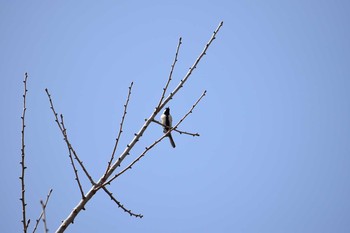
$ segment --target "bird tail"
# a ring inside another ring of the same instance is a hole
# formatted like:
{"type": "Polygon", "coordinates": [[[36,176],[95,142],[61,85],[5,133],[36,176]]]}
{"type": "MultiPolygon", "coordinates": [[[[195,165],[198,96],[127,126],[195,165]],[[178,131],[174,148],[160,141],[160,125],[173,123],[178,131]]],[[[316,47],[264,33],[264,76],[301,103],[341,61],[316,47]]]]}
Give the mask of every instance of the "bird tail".
{"type": "Polygon", "coordinates": [[[171,134],[170,132],[168,135],[168,136],[171,144],[174,149],[176,146],[171,134]]]}

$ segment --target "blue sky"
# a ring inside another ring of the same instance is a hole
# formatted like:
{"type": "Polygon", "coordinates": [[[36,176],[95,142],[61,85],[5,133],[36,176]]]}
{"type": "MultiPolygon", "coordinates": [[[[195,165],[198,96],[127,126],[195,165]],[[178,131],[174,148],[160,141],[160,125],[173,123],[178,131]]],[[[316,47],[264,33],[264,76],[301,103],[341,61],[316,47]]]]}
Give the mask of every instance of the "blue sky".
{"type": "MultiPolygon", "coordinates": [[[[71,142],[94,178],[98,179],[105,168],[113,147],[129,85],[133,80],[134,84],[121,143],[123,147],[130,141],[157,104],[168,75],[179,37],[184,38],[170,88],[173,89],[187,72],[220,22],[224,20],[224,25],[208,52],[184,87],[169,104],[175,123],[188,110],[204,90],[208,91],[207,95],[179,129],[201,133],[200,137],[195,138],[174,133],[175,150],[166,139],[109,188],[126,207],[144,215],[143,219],[134,219],[123,212],[103,193],[97,194],[66,232],[312,232],[350,232],[350,157],[350,42],[349,14],[350,5],[348,1],[299,0],[291,1],[148,1],[83,1],[1,1],[0,3],[0,75],[1,81],[0,104],[2,111],[0,117],[2,158],[0,174],[3,178],[0,202],[0,232],[21,232],[20,173],[20,151],[23,78],[25,71],[29,74],[28,86],[26,128],[27,190],[28,216],[32,219],[31,228],[41,210],[40,199],[44,199],[51,187],[53,192],[47,208],[47,226],[53,233],[79,200],[80,196],[69,161],[67,150],[52,115],[44,89],[50,90],[58,112],[64,114],[71,142]]],[[[132,153],[128,162],[163,133],[159,125],[152,125],[132,153]]],[[[85,190],[89,190],[88,181],[83,179],[85,190]]]]}

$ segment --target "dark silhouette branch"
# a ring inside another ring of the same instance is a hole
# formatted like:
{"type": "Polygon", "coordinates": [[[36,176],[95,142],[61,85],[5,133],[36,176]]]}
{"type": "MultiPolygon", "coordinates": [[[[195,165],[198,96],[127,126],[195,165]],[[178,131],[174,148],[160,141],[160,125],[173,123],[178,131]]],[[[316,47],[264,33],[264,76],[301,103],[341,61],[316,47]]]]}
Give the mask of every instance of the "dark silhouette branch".
{"type": "Polygon", "coordinates": [[[27,232],[30,221],[30,219],[26,220],[26,211],[25,194],[25,169],[27,168],[25,165],[25,127],[26,103],[26,98],[28,90],[27,89],[27,80],[28,76],[26,72],[25,74],[24,81],[23,80],[24,85],[23,104],[23,109],[21,118],[22,122],[21,139],[21,160],[20,165],[21,163],[21,175],[19,178],[21,181],[21,196],[20,200],[22,204],[22,217],[23,229],[24,233],[26,233],[27,232]]]}

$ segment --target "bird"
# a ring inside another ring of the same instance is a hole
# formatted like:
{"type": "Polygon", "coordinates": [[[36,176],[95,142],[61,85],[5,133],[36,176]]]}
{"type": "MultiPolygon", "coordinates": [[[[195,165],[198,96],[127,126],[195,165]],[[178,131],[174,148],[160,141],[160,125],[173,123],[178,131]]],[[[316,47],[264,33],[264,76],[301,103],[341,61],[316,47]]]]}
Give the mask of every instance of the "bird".
{"type": "MultiPolygon", "coordinates": [[[[163,132],[166,133],[171,129],[172,125],[172,117],[170,113],[170,109],[168,106],[164,111],[162,115],[161,116],[161,122],[163,126],[163,132]]],[[[171,144],[174,149],[176,146],[171,134],[171,132],[169,132],[167,136],[168,136],[171,144]]]]}

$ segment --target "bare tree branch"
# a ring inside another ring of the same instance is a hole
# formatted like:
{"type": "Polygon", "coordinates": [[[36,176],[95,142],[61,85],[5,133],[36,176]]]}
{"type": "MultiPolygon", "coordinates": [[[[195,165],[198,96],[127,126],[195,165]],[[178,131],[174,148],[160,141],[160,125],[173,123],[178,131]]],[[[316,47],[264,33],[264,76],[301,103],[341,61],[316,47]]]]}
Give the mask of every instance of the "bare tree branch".
{"type": "MultiPolygon", "coordinates": [[[[42,205],[42,211],[39,217],[36,221],[36,224],[34,228],[33,233],[35,233],[35,232],[40,221],[43,218],[44,214],[44,210],[45,210],[50,197],[53,190],[51,188],[46,198],[44,205],[42,205]]],[[[46,223],[46,220],[45,221],[46,223]]]]}
{"type": "Polygon", "coordinates": [[[133,82],[131,82],[131,86],[130,84],[127,98],[125,105],[124,103],[124,109],[122,119],[121,119],[119,131],[116,139],[115,146],[114,146],[112,154],[109,162],[108,163],[107,170],[106,168],[105,175],[106,175],[114,159],[115,154],[120,138],[121,135],[123,131],[123,126],[125,117],[127,113],[127,109],[130,97],[133,84],[133,82]]]}
{"type": "Polygon", "coordinates": [[[103,186],[112,184],[111,183],[111,182],[128,170],[132,168],[133,165],[137,162],[151,149],[166,137],[170,132],[174,130],[186,119],[188,115],[192,113],[193,110],[196,106],[206,94],[206,91],[204,91],[197,101],[195,103],[191,108],[182,118],[177,124],[161,137],[149,146],[145,148],[145,150],[132,162],[125,168],[117,174],[112,177],[114,178],[112,178],[106,182],[105,183],[103,186]]]}
{"type": "Polygon", "coordinates": [[[48,233],[48,230],[46,220],[46,212],[44,203],[41,199],[40,202],[42,206],[42,211],[43,215],[42,220],[44,224],[44,232],[47,233],[48,233]]]}
{"type": "MultiPolygon", "coordinates": [[[[183,131],[177,129],[173,129],[173,131],[175,131],[181,134],[184,134],[192,136],[200,136],[199,133],[194,133],[183,131]]],[[[165,125],[164,125],[160,122],[154,119],[153,122],[154,122],[162,126],[163,127],[165,127],[165,125]]]]}
{"type": "MultiPolygon", "coordinates": [[[[63,116],[62,114],[60,115],[61,119],[61,124],[58,119],[58,115],[55,110],[51,96],[47,88],[45,90],[49,99],[50,105],[50,107],[53,113],[55,118],[55,122],[56,122],[64,138],[64,142],[65,141],[69,152],[69,156],[73,170],[75,174],[75,180],[76,180],[83,199],[85,198],[84,194],[78,174],[71,152],[73,152],[74,155],[77,160],[80,161],[80,160],[73,149],[68,139],[68,137],[66,131],[65,124],[64,126],[63,116]]],[[[85,168],[81,162],[81,164],[82,168],[87,176],[90,177],[91,177],[85,168]]]]}
{"type": "Polygon", "coordinates": [[[81,193],[82,198],[85,198],[84,192],[78,175],[78,170],[76,168],[73,158],[71,150],[72,151],[73,151],[72,147],[68,139],[67,132],[67,131],[64,124],[64,119],[62,114],[60,114],[62,128],[63,130],[64,138],[68,148],[69,156],[73,170],[75,175],[75,179],[77,182],[79,189],[81,193]]]}
{"type": "MultiPolygon", "coordinates": [[[[64,137],[64,139],[67,145],[71,162],[75,175],[80,191],[81,191],[82,199],[85,199],[85,195],[84,195],[79,177],[75,166],[74,161],[72,158],[72,152],[74,156],[74,157],[78,162],[81,167],[89,180],[94,187],[95,183],[89,173],[76,153],[68,138],[67,131],[65,127],[63,116],[62,114],[60,115],[61,119],[61,123],[59,123],[57,115],[58,115],[54,107],[53,102],[48,90],[46,88],[46,92],[49,99],[50,104],[50,108],[51,108],[56,120],[55,120],[60,130],[64,137]]],[[[132,216],[138,217],[142,217],[142,215],[140,214],[135,214],[130,210],[126,209],[120,202],[116,200],[116,198],[112,196],[112,194],[108,189],[104,187],[103,189],[111,198],[113,201],[114,199],[118,206],[128,213],[132,216]]],[[[126,114],[126,110],[129,100],[133,83],[132,83],[130,87],[129,88],[129,92],[126,104],[125,105],[123,119],[122,117],[121,129],[124,121],[124,118],[126,114]]],[[[122,131],[123,130],[120,130],[117,138],[119,139],[120,135],[122,131]]],[[[81,209],[85,209],[84,207],[81,209]]]]}
{"type": "Polygon", "coordinates": [[[25,74],[24,81],[23,80],[24,85],[23,104],[23,109],[21,118],[22,122],[21,139],[22,143],[21,150],[21,163],[20,161],[21,167],[21,175],[19,178],[21,181],[21,196],[20,200],[22,204],[22,217],[23,229],[24,233],[26,233],[27,232],[30,221],[30,219],[26,220],[26,211],[25,194],[25,169],[27,168],[25,165],[25,125],[26,105],[26,96],[28,91],[27,88],[27,80],[28,76],[26,72],[25,74]]]}
{"type": "Polygon", "coordinates": [[[63,130],[63,132],[62,132],[65,138],[65,140],[67,144],[69,150],[73,153],[75,160],[77,160],[80,166],[83,170],[85,174],[91,183],[91,184],[95,184],[95,183],[91,176],[85,167],[83,163],[80,159],[73,147],[68,138],[67,131],[64,124],[63,120],[63,116],[61,113],[61,123],[63,130]]]}
{"type": "MultiPolygon", "coordinates": [[[[135,136],[131,143],[130,143],[122,154],[119,158],[113,165],[110,170],[112,171],[110,174],[119,166],[124,159],[129,153],[129,152],[134,145],[139,139],[147,128],[149,124],[153,121],[155,117],[159,112],[172,98],[177,92],[178,90],[182,88],[184,84],[192,73],[192,72],[196,67],[203,56],[205,55],[208,48],[212,42],[215,38],[216,35],[224,23],[222,21],[214,32],[208,43],[206,45],[204,49],[195,62],[189,70],[184,79],[180,81],[180,83],[175,89],[164,101],[159,107],[155,109],[152,115],[148,118],[143,126],[139,132],[135,134],[135,136]]],[[[205,95],[206,91],[205,91],[199,100],[205,95]]],[[[177,128],[177,124],[174,128],[175,129],[177,128]]],[[[180,122],[180,124],[183,120],[183,118],[180,122]]],[[[97,183],[100,184],[100,182],[97,183]]]]}
{"type": "Polygon", "coordinates": [[[212,36],[209,40],[205,47],[199,56],[194,63],[189,69],[189,70],[185,76],[174,90],[174,91],[169,94],[169,95],[159,107],[159,112],[173,97],[183,86],[192,73],[193,71],[197,66],[200,61],[204,55],[206,55],[207,50],[215,38],[220,29],[223,25],[223,21],[221,21],[219,25],[215,31],[214,31],[212,36]]]}
{"type": "Polygon", "coordinates": [[[174,129],[169,130],[171,133],[171,131],[176,129],[183,121],[188,115],[192,113],[193,110],[196,106],[206,94],[207,91],[205,90],[200,97],[191,108],[186,114],[173,128],[174,129]]]}
{"type": "MultiPolygon", "coordinates": [[[[116,168],[120,166],[124,159],[129,155],[131,150],[134,146],[139,140],[155,117],[161,110],[173,97],[183,86],[190,76],[198,64],[201,59],[205,54],[210,45],[215,38],[216,35],[222,26],[224,22],[221,22],[206,45],[204,49],[191,67],[188,72],[178,85],[161,104],[157,106],[149,118],[145,122],[141,128],[135,135],[135,136],[127,146],[116,161],[112,165],[106,174],[103,174],[101,178],[91,188],[86,194],[84,199],[80,200],[80,201],[71,212],[67,217],[61,224],[57,230],[56,233],[64,232],[67,227],[73,222],[75,218],[84,207],[86,204],[104,184],[107,179],[113,174],[116,168]]],[[[181,121],[173,128],[175,128],[183,121],[181,121]]],[[[164,134],[162,138],[163,138],[168,134],[164,134]]],[[[174,129],[171,129],[167,132],[170,132],[174,129]]]]}
{"type": "Polygon", "coordinates": [[[166,84],[164,88],[163,87],[163,92],[160,100],[158,104],[158,108],[160,106],[165,96],[165,94],[170,82],[172,79],[173,70],[174,70],[177,60],[179,50],[182,43],[182,39],[180,36],[178,44],[176,51],[175,57],[172,65],[171,66],[171,71],[170,71],[168,79],[166,84]]]}
{"type": "Polygon", "coordinates": [[[110,185],[112,181],[113,181],[118,177],[128,170],[132,168],[133,165],[137,162],[151,149],[166,137],[167,137],[167,134],[164,134],[163,136],[158,139],[153,143],[149,146],[144,148],[146,149],[141,153],[142,154],[138,157],[125,168],[117,174],[115,175],[109,180],[104,183],[102,187],[107,186],[105,185],[110,185]]]}
{"type": "Polygon", "coordinates": [[[112,200],[117,204],[119,208],[120,208],[131,216],[138,217],[138,218],[142,218],[144,216],[141,214],[136,214],[134,213],[130,210],[125,208],[113,195],[114,194],[110,192],[106,187],[102,186],[102,188],[106,193],[107,194],[108,194],[111,199],[112,200]]]}

